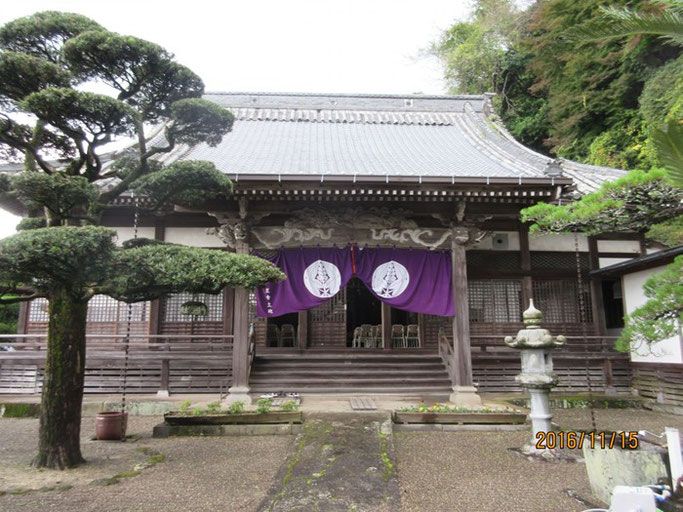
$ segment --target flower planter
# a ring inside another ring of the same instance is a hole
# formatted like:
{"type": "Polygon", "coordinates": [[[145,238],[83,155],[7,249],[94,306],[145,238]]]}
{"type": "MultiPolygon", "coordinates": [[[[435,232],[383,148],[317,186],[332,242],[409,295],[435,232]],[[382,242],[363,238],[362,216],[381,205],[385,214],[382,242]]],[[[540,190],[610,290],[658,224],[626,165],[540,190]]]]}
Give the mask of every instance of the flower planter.
{"type": "Polygon", "coordinates": [[[97,440],[121,440],[125,438],[127,427],[128,412],[114,411],[112,412],[101,412],[97,414],[95,428],[96,431],[95,436],[97,440]]]}
{"type": "Polygon", "coordinates": [[[419,424],[523,424],[526,420],[526,415],[518,413],[452,413],[430,412],[425,413],[417,412],[394,412],[392,416],[394,423],[419,424]]]}
{"type": "Polygon", "coordinates": [[[281,424],[302,423],[303,419],[302,411],[293,412],[274,411],[265,413],[247,412],[236,414],[217,414],[189,415],[176,412],[170,412],[164,415],[165,422],[171,425],[226,425],[249,424],[281,424]]]}

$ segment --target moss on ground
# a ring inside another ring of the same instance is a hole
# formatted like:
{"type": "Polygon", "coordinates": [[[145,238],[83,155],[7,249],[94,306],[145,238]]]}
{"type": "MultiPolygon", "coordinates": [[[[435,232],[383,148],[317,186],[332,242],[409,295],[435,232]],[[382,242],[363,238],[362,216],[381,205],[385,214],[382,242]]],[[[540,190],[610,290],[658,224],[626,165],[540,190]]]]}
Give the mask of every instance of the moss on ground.
{"type": "Polygon", "coordinates": [[[0,417],[7,418],[32,418],[39,417],[40,413],[40,408],[39,404],[21,403],[5,403],[0,405],[0,417]]]}
{"type": "Polygon", "coordinates": [[[72,488],[72,486],[68,484],[58,484],[50,486],[44,486],[36,489],[32,488],[18,487],[10,489],[4,490],[0,490],[0,496],[9,495],[23,495],[36,492],[40,492],[63,491],[68,490],[72,488]]]}
{"type": "Polygon", "coordinates": [[[140,447],[135,449],[135,452],[140,453],[147,456],[147,459],[143,462],[136,465],[134,469],[121,472],[108,478],[97,479],[92,481],[90,485],[101,486],[106,486],[118,484],[122,479],[138,477],[143,470],[165,461],[165,456],[155,450],[148,447],[140,447]]]}
{"type": "Polygon", "coordinates": [[[380,432],[378,436],[380,440],[380,455],[382,463],[384,467],[382,474],[383,481],[386,482],[395,475],[396,471],[396,467],[394,462],[391,459],[388,454],[388,435],[380,432]]]}

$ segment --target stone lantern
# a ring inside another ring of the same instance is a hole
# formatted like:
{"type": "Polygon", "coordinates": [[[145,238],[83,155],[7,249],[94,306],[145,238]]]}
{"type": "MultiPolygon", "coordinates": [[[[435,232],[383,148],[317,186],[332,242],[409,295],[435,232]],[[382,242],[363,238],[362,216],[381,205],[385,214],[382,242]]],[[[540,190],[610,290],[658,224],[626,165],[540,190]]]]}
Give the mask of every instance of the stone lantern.
{"type": "Polygon", "coordinates": [[[567,339],[563,336],[553,337],[547,329],[541,328],[542,313],[534,307],[533,300],[530,300],[530,307],[522,314],[525,328],[519,331],[516,337],[507,336],[504,341],[507,346],[521,350],[521,373],[516,377],[516,381],[530,393],[530,411],[529,415],[532,425],[532,439],[530,444],[523,447],[522,451],[529,454],[536,454],[540,452],[546,452],[550,450],[537,450],[536,445],[538,432],[550,432],[552,416],[549,406],[549,390],[557,385],[558,379],[553,370],[551,349],[563,345],[567,339]]]}

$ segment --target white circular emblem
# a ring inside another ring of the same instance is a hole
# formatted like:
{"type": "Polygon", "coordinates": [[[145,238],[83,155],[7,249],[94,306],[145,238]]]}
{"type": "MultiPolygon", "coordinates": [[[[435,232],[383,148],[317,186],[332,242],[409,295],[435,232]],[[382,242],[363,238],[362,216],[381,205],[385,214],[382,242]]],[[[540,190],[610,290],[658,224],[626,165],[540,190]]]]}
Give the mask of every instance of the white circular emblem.
{"type": "Polygon", "coordinates": [[[386,298],[395,298],[401,295],[406,289],[410,281],[410,277],[407,269],[401,264],[392,260],[378,266],[373,273],[372,278],[372,288],[375,293],[381,297],[386,298]]]}
{"type": "Polygon", "coordinates": [[[311,294],[317,297],[324,298],[332,297],[339,292],[341,283],[341,276],[338,267],[332,263],[322,260],[317,260],[306,268],[303,274],[303,280],[306,287],[311,294]]]}

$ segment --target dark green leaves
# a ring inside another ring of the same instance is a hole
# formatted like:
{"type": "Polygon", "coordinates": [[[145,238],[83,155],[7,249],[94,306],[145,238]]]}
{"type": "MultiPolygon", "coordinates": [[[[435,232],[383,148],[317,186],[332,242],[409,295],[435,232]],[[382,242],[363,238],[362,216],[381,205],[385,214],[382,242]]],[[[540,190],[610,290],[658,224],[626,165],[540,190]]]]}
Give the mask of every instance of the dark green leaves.
{"type": "Polygon", "coordinates": [[[33,113],[42,120],[58,128],[74,139],[86,138],[88,135],[109,139],[111,135],[128,135],[133,133],[135,118],[135,112],[122,102],[104,95],[78,91],[68,88],[48,88],[30,95],[20,104],[23,109],[33,113]]]}
{"type": "Polygon", "coordinates": [[[101,80],[119,91],[119,99],[136,108],[140,113],[143,120],[152,122],[167,114],[171,104],[179,99],[200,97],[204,89],[202,80],[187,68],[173,61],[173,55],[156,44],[131,36],[126,36],[104,31],[92,31],[81,34],[66,43],[63,50],[65,61],[73,73],[101,80]]]}
{"type": "Polygon", "coordinates": [[[680,324],[683,319],[683,256],[678,256],[663,272],[659,273],[647,280],[643,288],[648,301],[625,318],[625,326],[617,342],[617,347],[623,350],[631,348],[638,348],[644,344],[649,344],[679,335],[680,331],[680,324]]]}
{"type": "Polygon", "coordinates": [[[193,293],[217,293],[227,286],[240,286],[252,289],[269,281],[283,280],[285,276],[279,269],[267,261],[253,256],[220,251],[173,245],[148,245],[141,247],[118,251],[111,270],[111,278],[103,287],[102,292],[122,300],[132,302],[156,298],[164,294],[185,291],[193,293]]]}
{"type": "Polygon", "coordinates": [[[43,293],[56,288],[66,289],[79,297],[91,283],[100,283],[109,270],[114,248],[113,238],[116,233],[106,227],[51,227],[21,232],[0,241],[0,284],[26,284],[43,293]]]}
{"type": "Polygon", "coordinates": [[[228,110],[209,101],[197,98],[176,101],[171,106],[171,117],[174,121],[168,132],[168,136],[173,138],[177,141],[192,145],[204,142],[211,146],[215,146],[221,142],[223,135],[231,130],[235,118],[228,110]]]}
{"type": "Polygon", "coordinates": [[[655,35],[675,45],[683,46],[683,5],[678,1],[674,0],[670,2],[659,2],[660,9],[655,12],[639,12],[629,9],[610,6],[601,8],[601,16],[589,22],[575,27],[568,31],[566,35],[568,40],[573,41],[591,40],[591,41],[632,36],[641,36],[647,34],[655,35]]]}
{"type": "Polygon", "coordinates": [[[25,217],[18,223],[16,227],[16,231],[26,231],[30,230],[43,228],[47,227],[46,224],[46,219],[43,217],[25,217]]]}
{"type": "Polygon", "coordinates": [[[47,209],[51,216],[57,224],[73,217],[74,213],[84,213],[88,211],[97,196],[97,188],[88,182],[85,177],[70,176],[60,172],[50,175],[40,172],[23,172],[12,178],[11,185],[15,196],[29,209],[47,209]]]}
{"type": "Polygon", "coordinates": [[[232,191],[232,182],[210,162],[202,161],[185,161],[175,163],[159,171],[144,176],[135,181],[131,186],[136,193],[151,198],[154,202],[155,208],[168,203],[189,206],[198,205],[213,199],[226,199],[232,191]]]}
{"type": "Polygon", "coordinates": [[[0,48],[16,52],[23,53],[44,59],[54,63],[58,62],[62,45],[67,40],[85,31],[102,29],[102,27],[94,21],[84,16],[77,14],[52,11],[45,11],[11,21],[0,28],[0,48]]]}
{"type": "Polygon", "coordinates": [[[588,235],[617,231],[644,232],[654,223],[677,217],[681,213],[683,197],[683,189],[671,186],[668,181],[667,173],[663,170],[654,170],[649,172],[632,171],[617,181],[605,184],[596,192],[568,205],[556,206],[542,203],[521,211],[522,220],[526,222],[535,222],[530,231],[555,232],[580,231],[588,235]]]}
{"type": "Polygon", "coordinates": [[[71,75],[65,70],[57,65],[40,58],[25,54],[10,52],[2,52],[0,56],[0,104],[5,103],[9,100],[18,102],[30,94],[47,87],[69,87],[71,80],[71,75]]]}
{"type": "Polygon", "coordinates": [[[63,289],[81,300],[95,293],[102,293],[130,302],[154,299],[164,294],[185,291],[193,293],[217,293],[227,286],[257,287],[271,281],[285,279],[284,274],[268,261],[253,256],[175,245],[145,245],[129,249],[116,248],[113,242],[114,232],[106,227],[65,227],[34,229],[0,240],[0,287],[4,290],[27,287],[42,295],[56,289],[63,289]]]}
{"type": "Polygon", "coordinates": [[[672,182],[678,187],[683,187],[683,124],[680,122],[670,121],[666,126],[660,129],[655,129],[653,138],[660,162],[669,172],[672,182]]]}

